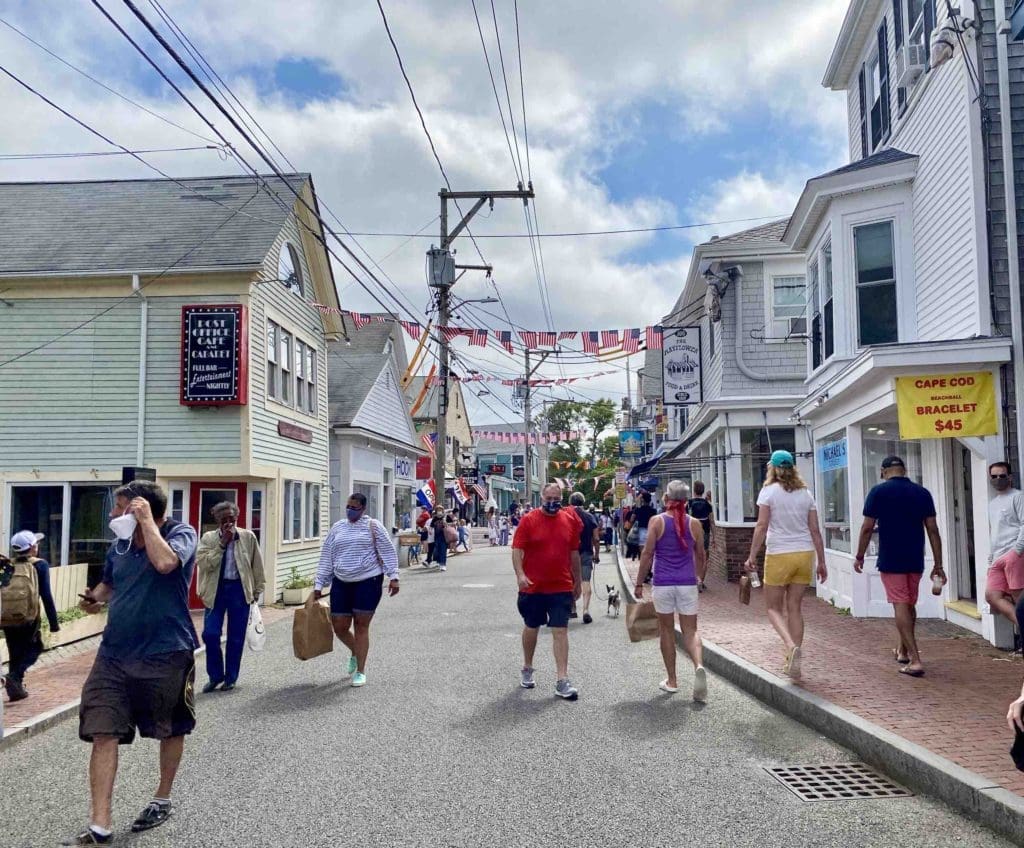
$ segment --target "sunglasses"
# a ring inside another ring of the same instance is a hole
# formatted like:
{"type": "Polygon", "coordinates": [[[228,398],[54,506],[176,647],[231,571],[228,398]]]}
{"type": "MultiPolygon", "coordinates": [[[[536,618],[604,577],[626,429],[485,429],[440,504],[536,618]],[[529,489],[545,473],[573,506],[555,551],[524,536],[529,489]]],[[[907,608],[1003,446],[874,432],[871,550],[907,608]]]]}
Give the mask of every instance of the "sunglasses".
{"type": "Polygon", "coordinates": [[[1001,480],[1010,478],[1008,474],[1002,473],[1004,474],[990,474],[990,479],[995,480],[1001,480]]]}

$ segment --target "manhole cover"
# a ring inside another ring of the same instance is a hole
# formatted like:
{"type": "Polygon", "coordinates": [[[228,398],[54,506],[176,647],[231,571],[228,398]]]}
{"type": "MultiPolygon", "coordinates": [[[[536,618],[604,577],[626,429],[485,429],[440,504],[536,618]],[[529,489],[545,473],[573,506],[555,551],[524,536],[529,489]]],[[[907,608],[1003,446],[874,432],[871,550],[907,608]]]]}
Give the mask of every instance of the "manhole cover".
{"type": "Polygon", "coordinates": [[[480,589],[493,588],[495,584],[475,583],[470,583],[468,584],[463,584],[461,588],[480,589]]]}
{"type": "Polygon", "coordinates": [[[825,765],[806,765],[768,768],[764,769],[803,801],[829,801],[910,797],[913,793],[887,779],[862,763],[841,763],[825,765]]]}

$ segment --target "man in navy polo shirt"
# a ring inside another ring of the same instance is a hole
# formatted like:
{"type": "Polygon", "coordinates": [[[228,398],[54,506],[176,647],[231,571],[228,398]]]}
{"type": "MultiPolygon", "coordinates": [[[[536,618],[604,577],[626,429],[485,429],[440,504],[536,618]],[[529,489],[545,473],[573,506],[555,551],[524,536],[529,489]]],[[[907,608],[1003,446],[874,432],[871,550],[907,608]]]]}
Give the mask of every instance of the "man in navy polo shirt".
{"type": "Polygon", "coordinates": [[[902,674],[920,678],[924,672],[915,636],[916,614],[919,587],[924,570],[924,542],[926,532],[933,553],[934,565],[931,575],[932,580],[940,579],[943,586],[947,581],[942,564],[942,545],[936,522],[936,513],[932,496],[928,490],[907,478],[905,464],[899,456],[888,456],[881,463],[882,482],[871,489],[863,507],[864,521],[861,528],[854,568],[859,574],[863,570],[865,554],[876,526],[879,534],[877,565],[889,602],[893,605],[899,644],[893,654],[902,674]]]}

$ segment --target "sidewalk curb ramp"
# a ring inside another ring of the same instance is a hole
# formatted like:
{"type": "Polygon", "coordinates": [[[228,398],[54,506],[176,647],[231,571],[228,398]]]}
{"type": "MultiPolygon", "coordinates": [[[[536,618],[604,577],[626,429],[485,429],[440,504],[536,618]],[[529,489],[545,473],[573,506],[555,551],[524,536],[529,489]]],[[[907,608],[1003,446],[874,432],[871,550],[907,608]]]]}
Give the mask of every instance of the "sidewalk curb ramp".
{"type": "MultiPolygon", "coordinates": [[[[780,712],[802,723],[855,753],[865,761],[914,791],[937,799],[1019,844],[1024,844],[1024,799],[989,780],[816,695],[810,693],[703,638],[704,665],[711,671],[780,712]]],[[[620,552],[617,548],[615,554],[625,598],[634,602],[633,586],[620,552]]],[[[677,630],[677,645],[682,649],[681,633],[677,630]]]]}

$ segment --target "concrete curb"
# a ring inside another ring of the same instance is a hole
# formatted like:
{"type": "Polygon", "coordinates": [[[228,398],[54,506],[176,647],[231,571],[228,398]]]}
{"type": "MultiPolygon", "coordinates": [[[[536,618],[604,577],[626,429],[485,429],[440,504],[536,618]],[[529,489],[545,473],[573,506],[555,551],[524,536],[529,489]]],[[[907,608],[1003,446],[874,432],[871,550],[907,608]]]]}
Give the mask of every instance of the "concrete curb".
{"type": "MultiPolygon", "coordinates": [[[[1001,786],[816,695],[810,693],[703,638],[704,661],[708,669],[772,707],[853,751],[865,761],[914,791],[936,798],[1019,844],[1024,844],[1024,799],[1001,786]]],[[[631,580],[616,549],[619,576],[627,601],[635,602],[631,580]]],[[[681,635],[677,630],[677,643],[681,643],[681,635]]]]}

